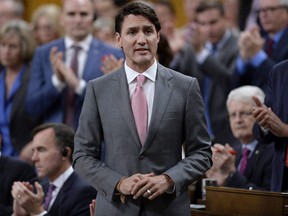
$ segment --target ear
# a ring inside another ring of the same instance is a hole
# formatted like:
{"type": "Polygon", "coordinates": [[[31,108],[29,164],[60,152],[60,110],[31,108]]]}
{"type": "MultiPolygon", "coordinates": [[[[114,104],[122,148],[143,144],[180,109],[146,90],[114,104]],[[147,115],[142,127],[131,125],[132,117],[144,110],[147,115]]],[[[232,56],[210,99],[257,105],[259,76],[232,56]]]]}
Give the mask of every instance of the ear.
{"type": "Polygon", "coordinates": [[[159,43],[160,39],[160,32],[157,32],[157,45],[159,43]]]}
{"type": "Polygon", "coordinates": [[[121,36],[117,31],[116,35],[116,39],[117,43],[120,48],[123,48],[122,40],[121,36]]]}

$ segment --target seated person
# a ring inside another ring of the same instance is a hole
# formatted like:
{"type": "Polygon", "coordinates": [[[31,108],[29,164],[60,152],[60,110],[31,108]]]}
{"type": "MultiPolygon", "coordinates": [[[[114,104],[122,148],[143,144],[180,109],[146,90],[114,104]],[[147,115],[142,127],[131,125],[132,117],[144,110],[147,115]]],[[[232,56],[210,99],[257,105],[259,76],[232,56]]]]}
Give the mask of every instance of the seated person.
{"type": "Polygon", "coordinates": [[[229,93],[227,101],[227,107],[229,115],[230,126],[235,137],[240,141],[242,148],[238,153],[228,144],[224,145],[216,144],[212,147],[213,154],[212,158],[213,162],[213,167],[206,173],[207,177],[216,179],[219,186],[224,186],[240,188],[263,190],[270,190],[270,186],[272,170],[272,165],[271,167],[274,152],[273,145],[265,145],[258,142],[253,135],[252,129],[255,122],[255,119],[252,114],[252,108],[256,105],[251,96],[256,96],[262,103],[264,100],[264,92],[259,88],[255,86],[244,86],[233,90],[229,93]]]}
{"type": "MultiPolygon", "coordinates": [[[[36,180],[37,176],[35,171],[33,167],[29,164],[20,160],[15,159],[11,157],[7,157],[2,155],[0,150],[0,203],[0,212],[1,216],[11,216],[13,211],[12,212],[13,202],[13,198],[11,194],[12,184],[13,186],[14,181],[27,181],[32,182],[36,180]]],[[[0,136],[0,148],[1,150],[1,144],[2,138],[0,134],[0,136]]]]}
{"type": "Polygon", "coordinates": [[[12,193],[14,200],[14,215],[31,215],[76,216],[86,216],[90,214],[89,205],[92,199],[96,198],[96,190],[74,172],[71,164],[72,162],[72,154],[74,147],[74,133],[72,129],[65,125],[60,123],[50,123],[41,125],[34,129],[33,134],[32,149],[33,151],[32,160],[36,168],[39,179],[47,178],[49,181],[49,185],[48,183],[41,185],[37,182],[35,182],[35,193],[33,190],[33,185],[21,181],[14,182],[12,189],[12,193]]]}

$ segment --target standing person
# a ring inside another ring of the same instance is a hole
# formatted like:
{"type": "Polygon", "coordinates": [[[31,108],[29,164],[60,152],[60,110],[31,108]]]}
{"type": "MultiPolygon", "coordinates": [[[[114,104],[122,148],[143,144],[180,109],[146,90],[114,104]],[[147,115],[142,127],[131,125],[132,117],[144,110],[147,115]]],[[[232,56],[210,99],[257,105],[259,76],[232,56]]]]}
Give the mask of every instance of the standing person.
{"type": "Polygon", "coordinates": [[[15,157],[19,157],[25,147],[32,140],[31,133],[33,128],[42,123],[41,118],[29,116],[25,108],[25,96],[27,91],[30,74],[30,62],[35,49],[35,42],[29,24],[21,20],[12,20],[5,24],[0,31],[0,62],[3,67],[0,71],[0,132],[2,135],[3,141],[1,150],[3,155],[15,157]]]}
{"type": "Polygon", "coordinates": [[[101,61],[105,55],[113,55],[119,58],[123,56],[122,51],[107,45],[98,40],[94,39],[91,32],[93,24],[93,5],[91,0],[64,0],[61,16],[61,25],[65,33],[65,37],[52,42],[37,49],[32,63],[31,74],[26,101],[26,108],[32,115],[43,116],[45,122],[60,122],[65,123],[74,128],[78,126],[78,121],[84,98],[86,83],[90,80],[103,75],[100,69],[102,65],[101,61]]]}
{"type": "Polygon", "coordinates": [[[205,123],[204,107],[197,80],[166,68],[156,62],[155,58],[160,35],[159,34],[161,27],[154,10],[145,4],[138,2],[132,2],[123,8],[115,18],[118,45],[123,48],[126,57],[125,66],[115,72],[90,82],[87,89],[83,107],[75,139],[75,149],[73,157],[75,170],[88,180],[98,192],[96,200],[95,215],[171,215],[190,215],[188,185],[205,173],[211,166],[211,155],[210,140],[205,123]],[[183,144],[186,158],[182,160],[181,153],[183,144]],[[100,152],[103,143],[105,152],[100,152]],[[104,154],[104,159],[100,157],[104,154]]]}
{"type": "Polygon", "coordinates": [[[233,145],[236,142],[229,127],[228,115],[226,105],[226,100],[231,86],[231,78],[235,69],[235,64],[239,51],[237,44],[238,39],[231,30],[226,21],[224,8],[222,3],[216,0],[203,0],[196,9],[196,20],[197,24],[192,39],[193,47],[195,51],[198,68],[200,74],[194,76],[199,77],[199,81],[205,105],[205,112],[209,133],[213,141],[217,143],[223,143],[228,142],[233,145]]]}
{"type": "Polygon", "coordinates": [[[47,178],[49,182],[44,183],[43,187],[37,182],[34,184],[36,192],[35,194],[32,190],[33,186],[24,182],[17,181],[13,183],[12,192],[14,200],[13,210],[15,215],[19,215],[20,210],[27,213],[23,215],[41,215],[62,216],[66,215],[73,216],[86,216],[90,214],[89,205],[91,201],[96,195],[96,191],[85,181],[74,172],[71,165],[72,161],[72,154],[74,147],[74,141],[73,143],[74,134],[73,130],[64,124],[56,123],[50,123],[41,125],[34,129],[33,134],[32,150],[33,150],[32,160],[36,168],[39,179],[47,178]],[[44,197],[44,192],[45,190],[45,200],[44,197]]]}
{"type": "Polygon", "coordinates": [[[265,104],[261,103],[257,98],[254,98],[257,106],[254,107],[253,114],[256,119],[258,124],[255,124],[254,128],[254,132],[257,139],[264,143],[274,142],[274,150],[275,152],[273,162],[272,174],[271,191],[288,191],[288,102],[287,104],[288,98],[287,90],[288,76],[287,69],[288,65],[288,61],[286,60],[272,68],[270,75],[268,84],[268,88],[265,100],[265,104]]]}
{"type": "Polygon", "coordinates": [[[288,0],[259,0],[259,7],[257,11],[259,16],[261,26],[266,33],[264,37],[261,36],[259,27],[248,29],[240,34],[238,44],[240,53],[236,63],[236,69],[233,74],[232,83],[233,88],[245,85],[255,85],[261,88],[266,92],[267,83],[268,83],[269,72],[274,65],[288,58],[288,45],[287,41],[288,33],[288,0]]]}

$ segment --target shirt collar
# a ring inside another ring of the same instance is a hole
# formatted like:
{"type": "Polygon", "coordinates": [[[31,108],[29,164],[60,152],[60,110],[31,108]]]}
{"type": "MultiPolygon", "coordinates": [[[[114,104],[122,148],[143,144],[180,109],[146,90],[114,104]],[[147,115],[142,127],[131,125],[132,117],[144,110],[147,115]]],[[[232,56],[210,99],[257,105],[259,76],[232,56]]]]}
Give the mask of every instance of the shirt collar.
{"type": "Polygon", "coordinates": [[[72,46],[76,44],[81,47],[82,50],[86,52],[88,52],[89,49],[92,41],[93,39],[93,37],[90,33],[85,39],[79,42],[75,43],[72,39],[72,38],[68,36],[64,37],[64,41],[66,49],[68,49],[72,48],[72,46]]]}
{"type": "MultiPolygon", "coordinates": [[[[154,62],[147,70],[142,73],[141,74],[145,76],[145,77],[154,82],[155,82],[156,78],[157,68],[157,61],[155,60],[154,62]]],[[[126,60],[124,66],[127,78],[128,85],[129,84],[139,75],[139,72],[137,72],[130,68],[126,63],[126,60]]]]}
{"type": "Polygon", "coordinates": [[[71,165],[67,170],[66,170],[57,178],[52,182],[49,182],[56,186],[56,188],[60,189],[63,185],[65,182],[70,176],[74,171],[71,165]]]}
{"type": "MultiPolygon", "coordinates": [[[[222,38],[220,40],[216,45],[217,45],[217,50],[223,49],[222,48],[226,43],[231,35],[232,34],[230,30],[227,29],[224,34],[222,38]]],[[[206,43],[205,47],[209,49],[211,52],[212,50],[212,48],[213,46],[211,42],[206,42],[206,43]]]]}
{"type": "Polygon", "coordinates": [[[248,148],[250,151],[250,153],[254,151],[256,147],[258,142],[256,141],[258,140],[253,140],[253,141],[247,144],[242,144],[242,151],[244,148],[248,148]]]}
{"type": "Polygon", "coordinates": [[[273,40],[276,45],[280,40],[282,36],[283,35],[285,30],[287,30],[286,29],[286,28],[279,31],[275,34],[273,38],[270,39],[274,39],[273,40]]]}

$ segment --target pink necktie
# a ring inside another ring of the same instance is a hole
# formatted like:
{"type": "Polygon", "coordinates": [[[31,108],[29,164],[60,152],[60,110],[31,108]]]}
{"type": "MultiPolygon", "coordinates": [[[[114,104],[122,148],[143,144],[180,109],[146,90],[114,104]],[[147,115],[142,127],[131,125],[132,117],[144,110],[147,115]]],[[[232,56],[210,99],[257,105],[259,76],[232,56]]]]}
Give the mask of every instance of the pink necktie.
{"type": "Polygon", "coordinates": [[[45,197],[44,205],[44,209],[47,210],[48,210],[50,202],[51,202],[52,198],[52,194],[53,192],[56,188],[56,186],[52,184],[50,184],[48,190],[48,191],[45,197]]]}
{"type": "Polygon", "coordinates": [[[239,172],[242,174],[244,174],[245,170],[246,169],[249,156],[250,150],[248,148],[244,148],[242,151],[242,158],[240,167],[239,172]]]}
{"type": "Polygon", "coordinates": [[[137,76],[137,85],[131,100],[132,105],[132,109],[137,129],[138,134],[142,145],[144,145],[145,140],[147,135],[148,115],[148,111],[147,100],[143,89],[142,86],[145,80],[145,76],[144,75],[141,75],[137,76]]]}
{"type": "MultiPolygon", "coordinates": [[[[70,88],[68,88],[66,96],[65,111],[65,118],[64,122],[68,125],[72,127],[74,127],[74,121],[75,105],[76,107],[75,100],[75,94],[74,89],[70,88]]],[[[77,46],[73,46],[74,52],[74,54],[71,61],[71,65],[70,66],[75,75],[78,76],[78,54],[81,48],[82,47],[77,46]]]]}

